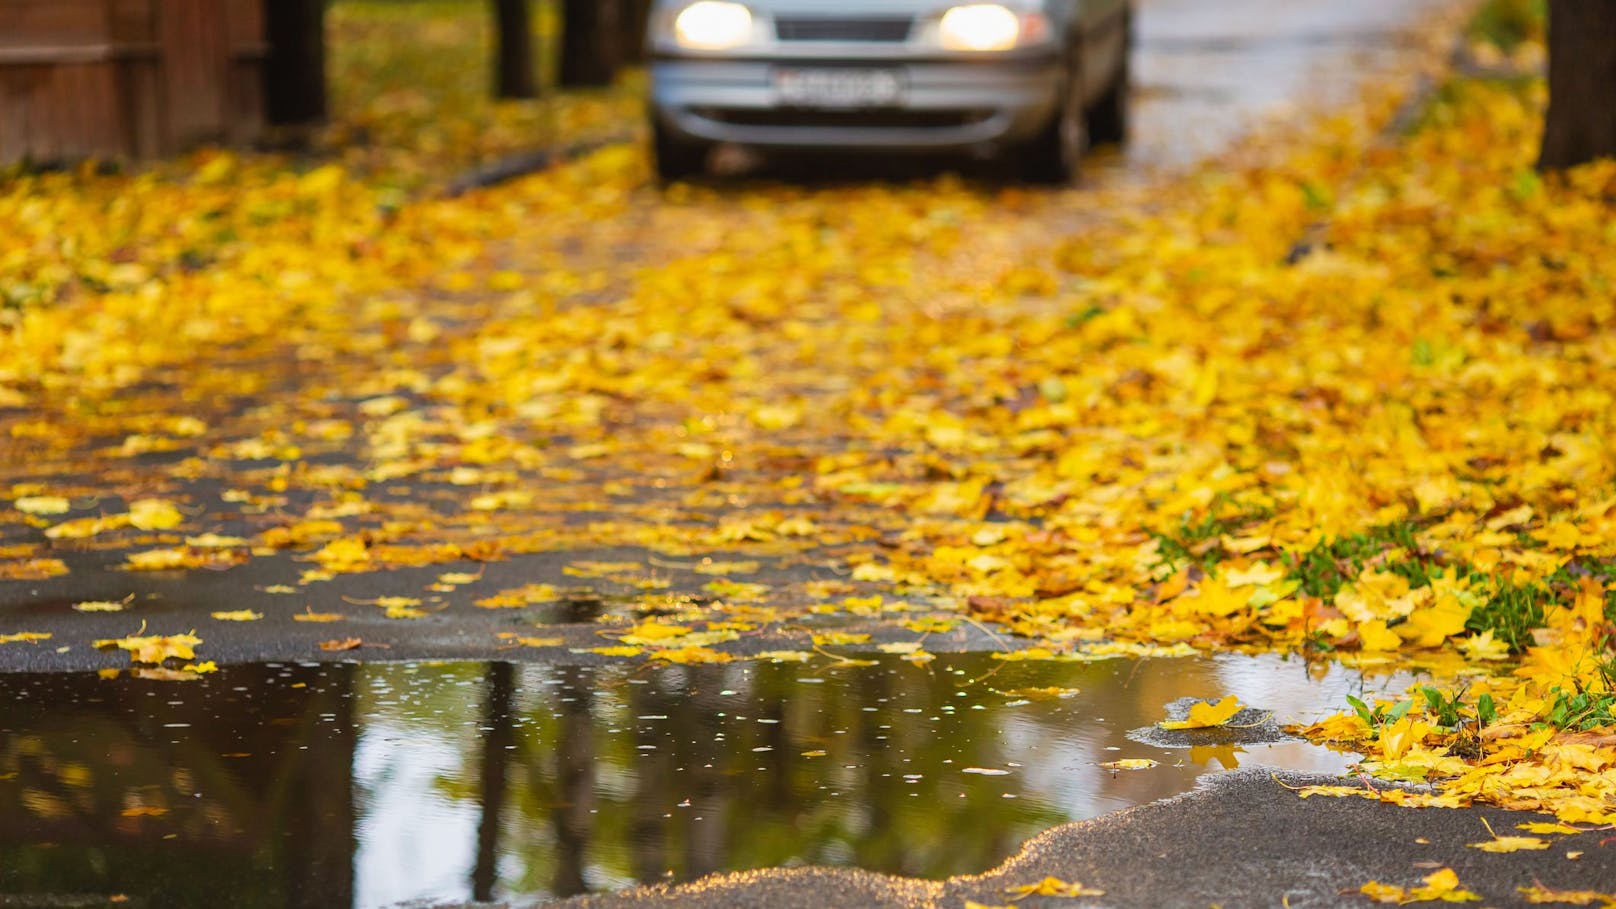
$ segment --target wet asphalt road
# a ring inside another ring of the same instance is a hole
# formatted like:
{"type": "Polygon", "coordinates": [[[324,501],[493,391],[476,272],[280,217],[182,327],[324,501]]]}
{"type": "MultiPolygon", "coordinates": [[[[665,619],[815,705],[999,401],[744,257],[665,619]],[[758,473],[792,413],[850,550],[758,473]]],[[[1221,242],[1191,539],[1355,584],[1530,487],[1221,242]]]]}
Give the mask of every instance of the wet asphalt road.
{"type": "MultiPolygon", "coordinates": [[[[153,634],[205,627],[208,658],[224,663],[285,659],[473,659],[592,660],[565,651],[597,644],[595,619],[619,605],[609,584],[582,582],[563,573],[568,564],[580,559],[653,561],[655,553],[621,549],[528,554],[498,562],[340,576],[320,589],[319,612],[342,608],[350,618],[341,628],[294,621],[286,609],[288,598],[265,590],[291,585],[309,564],[303,554],[261,557],[227,571],[132,573],[117,569],[117,556],[59,548],[72,570],[65,576],[37,581],[0,581],[0,633],[23,631],[54,634],[50,645],[0,647],[0,671],[78,671],[126,666],[125,656],[77,645],[88,640],[123,637],[145,621],[153,634]],[[428,596],[423,620],[399,623],[363,606],[381,596],[415,596],[444,570],[481,573],[480,591],[543,582],[567,592],[566,601],[540,618],[548,634],[564,636],[569,647],[544,652],[503,648],[496,635],[532,627],[532,617],[499,610],[441,611],[428,596]],[[123,613],[78,614],[69,607],[84,601],[123,601],[127,596],[138,609],[123,613]],[[226,624],[210,620],[212,611],[245,609],[262,612],[264,621],[226,624]],[[361,638],[365,646],[353,651],[318,652],[315,646],[331,638],[361,638]]],[[[1163,172],[1219,153],[1247,132],[1341,101],[1366,84],[1413,79],[1412,67],[1430,57],[1418,46],[1417,29],[1467,6],[1454,0],[1363,0],[1349,4],[1319,0],[1144,0],[1139,4],[1132,142],[1125,151],[1101,150],[1092,165],[1090,180],[1173,179],[1163,172]]],[[[775,584],[832,579],[822,563],[806,556],[777,562],[752,580],[775,584]]],[[[1050,204],[1022,228],[1033,238],[1062,230],[1080,207],[1050,204]]],[[[996,646],[990,636],[969,629],[927,645],[947,651],[996,646]]],[[[668,218],[661,198],[648,193],[635,212],[649,223],[668,218]]],[[[0,466],[0,487],[21,479],[40,479],[27,462],[0,466]]],[[[252,536],[256,528],[239,521],[211,524],[215,532],[252,536]]],[[[802,645],[789,637],[757,641],[759,650],[802,645]]],[[[693,593],[706,578],[683,577],[693,593]]],[[[369,455],[356,445],[349,455],[361,461],[369,455]]]]}

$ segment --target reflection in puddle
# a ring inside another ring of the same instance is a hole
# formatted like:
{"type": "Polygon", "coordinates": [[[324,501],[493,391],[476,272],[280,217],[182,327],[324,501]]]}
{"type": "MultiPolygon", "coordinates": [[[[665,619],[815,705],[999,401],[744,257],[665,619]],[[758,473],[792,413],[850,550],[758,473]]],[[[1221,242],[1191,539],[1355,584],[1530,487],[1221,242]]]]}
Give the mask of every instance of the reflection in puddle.
{"type": "Polygon", "coordinates": [[[1092,663],[1007,663],[961,654],[921,667],[887,658],[874,667],[752,664],[594,669],[502,664],[247,665],[187,684],[77,676],[0,676],[0,895],[127,895],[126,906],[214,907],[225,893],[234,907],[382,907],[405,901],[569,895],[727,870],[790,864],[828,864],[931,877],[986,870],[1042,829],[1186,791],[1201,772],[1243,764],[1328,772],[1345,770],[1347,758],[1301,743],[1168,750],[1129,740],[1127,731],[1159,720],[1168,701],[1233,693],[1288,720],[1313,720],[1362,686],[1348,671],[1265,658],[1092,663]],[[1114,773],[1096,765],[1124,758],[1155,758],[1155,769],[1114,773]],[[1078,688],[1066,697],[1031,697],[1025,689],[1078,688]]]}

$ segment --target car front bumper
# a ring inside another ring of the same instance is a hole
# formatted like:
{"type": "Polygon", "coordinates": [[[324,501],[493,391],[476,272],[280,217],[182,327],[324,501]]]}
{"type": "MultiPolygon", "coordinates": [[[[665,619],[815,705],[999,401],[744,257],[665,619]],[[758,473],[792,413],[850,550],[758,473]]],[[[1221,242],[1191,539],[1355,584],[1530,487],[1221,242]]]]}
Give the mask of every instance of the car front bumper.
{"type": "Polygon", "coordinates": [[[1058,107],[1059,66],[1054,55],[1007,59],[873,62],[865,60],[834,61],[701,59],[665,57],[652,61],[652,110],[666,132],[685,140],[804,151],[854,149],[906,152],[992,151],[1030,138],[1048,123],[1058,107]],[[781,67],[859,68],[874,66],[897,73],[903,84],[901,98],[887,106],[851,108],[787,106],[781,102],[774,78],[781,67]]]}

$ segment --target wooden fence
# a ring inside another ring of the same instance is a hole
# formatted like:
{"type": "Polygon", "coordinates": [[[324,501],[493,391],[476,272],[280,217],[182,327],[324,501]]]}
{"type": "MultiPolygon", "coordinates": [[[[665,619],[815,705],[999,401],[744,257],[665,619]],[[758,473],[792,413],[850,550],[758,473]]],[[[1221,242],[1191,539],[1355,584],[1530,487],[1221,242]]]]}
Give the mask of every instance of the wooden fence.
{"type": "Polygon", "coordinates": [[[0,0],[0,163],[20,160],[55,161],[97,157],[147,157],[171,154],[203,143],[245,144],[257,138],[263,129],[262,62],[266,53],[261,3],[275,0],[0,0]]]}

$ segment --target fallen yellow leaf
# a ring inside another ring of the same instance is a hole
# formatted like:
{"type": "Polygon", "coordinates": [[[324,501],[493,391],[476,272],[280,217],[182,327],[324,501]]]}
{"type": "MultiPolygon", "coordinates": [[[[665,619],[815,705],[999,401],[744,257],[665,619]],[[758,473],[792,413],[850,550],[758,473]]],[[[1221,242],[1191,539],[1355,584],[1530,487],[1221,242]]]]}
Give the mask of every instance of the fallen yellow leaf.
{"type": "Polygon", "coordinates": [[[1189,709],[1187,718],[1183,720],[1159,722],[1158,727],[1167,730],[1182,730],[1211,728],[1223,726],[1244,707],[1238,698],[1230,695],[1215,703],[1203,701],[1194,705],[1189,709]]]}

